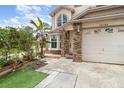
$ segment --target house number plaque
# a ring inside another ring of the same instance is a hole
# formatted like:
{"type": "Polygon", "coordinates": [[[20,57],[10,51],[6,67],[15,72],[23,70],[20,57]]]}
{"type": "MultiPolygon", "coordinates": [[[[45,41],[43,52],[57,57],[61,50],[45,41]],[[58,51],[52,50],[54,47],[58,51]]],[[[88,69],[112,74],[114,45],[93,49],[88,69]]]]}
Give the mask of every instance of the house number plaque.
{"type": "Polygon", "coordinates": [[[99,24],[99,27],[107,27],[109,25],[107,24],[99,24]]]}

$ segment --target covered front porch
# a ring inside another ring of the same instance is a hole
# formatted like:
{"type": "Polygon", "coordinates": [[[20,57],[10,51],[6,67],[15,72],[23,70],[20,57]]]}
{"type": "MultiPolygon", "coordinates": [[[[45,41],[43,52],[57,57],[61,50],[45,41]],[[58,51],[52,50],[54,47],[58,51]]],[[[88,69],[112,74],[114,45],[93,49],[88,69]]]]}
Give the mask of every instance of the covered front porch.
{"type": "Polygon", "coordinates": [[[81,49],[82,34],[80,33],[82,33],[81,28],[82,24],[80,23],[76,24],[71,24],[67,25],[61,29],[61,39],[60,37],[61,43],[61,55],[67,58],[72,58],[74,62],[82,62],[81,49]]]}
{"type": "Polygon", "coordinates": [[[61,27],[55,30],[56,31],[51,31],[48,36],[49,37],[49,41],[52,43],[49,43],[48,48],[47,54],[48,53],[55,54],[59,54],[64,57],[68,58],[72,58],[74,62],[82,62],[81,48],[82,36],[82,30],[81,32],[82,24],[80,23],[76,23],[72,24],[70,23],[65,25],[64,25],[61,27]]]}

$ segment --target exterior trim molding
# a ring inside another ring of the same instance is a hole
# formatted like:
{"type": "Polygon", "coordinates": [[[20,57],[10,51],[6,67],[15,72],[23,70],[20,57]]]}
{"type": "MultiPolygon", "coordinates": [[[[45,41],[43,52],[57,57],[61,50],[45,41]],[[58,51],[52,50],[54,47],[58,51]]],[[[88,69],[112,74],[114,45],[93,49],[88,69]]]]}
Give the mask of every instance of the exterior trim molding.
{"type": "Polygon", "coordinates": [[[71,11],[73,14],[75,11],[73,8],[67,7],[63,5],[59,6],[61,7],[56,8],[53,12],[49,13],[50,16],[54,16],[56,12],[57,13],[59,10],[63,9],[66,9],[71,11]]]}
{"type": "Polygon", "coordinates": [[[90,7],[88,8],[84,11],[83,11],[73,18],[71,19],[75,20],[73,19],[78,19],[83,16],[84,16],[89,13],[94,12],[100,11],[104,10],[109,9],[120,7],[122,7],[123,6],[124,8],[124,6],[122,5],[108,5],[108,6],[94,7],[90,7]]]}
{"type": "Polygon", "coordinates": [[[97,17],[87,18],[75,20],[71,20],[64,24],[58,28],[53,31],[64,29],[63,28],[67,26],[71,23],[73,24],[74,23],[87,22],[99,21],[106,20],[114,19],[119,18],[123,18],[124,17],[124,13],[120,13],[120,14],[109,15],[105,16],[101,16],[97,17]]]}
{"type": "Polygon", "coordinates": [[[115,14],[103,16],[95,17],[87,18],[75,20],[72,20],[71,23],[77,23],[82,22],[86,22],[99,21],[106,20],[119,18],[123,18],[124,17],[124,13],[118,13],[120,14],[115,14]]]}
{"type": "MultiPolygon", "coordinates": [[[[92,27],[82,27],[82,29],[88,29],[99,28],[103,28],[107,26],[100,27],[98,26],[94,26],[92,27]]],[[[106,27],[116,27],[121,26],[119,27],[124,26],[124,24],[119,24],[121,25],[109,25],[106,27]]]]}

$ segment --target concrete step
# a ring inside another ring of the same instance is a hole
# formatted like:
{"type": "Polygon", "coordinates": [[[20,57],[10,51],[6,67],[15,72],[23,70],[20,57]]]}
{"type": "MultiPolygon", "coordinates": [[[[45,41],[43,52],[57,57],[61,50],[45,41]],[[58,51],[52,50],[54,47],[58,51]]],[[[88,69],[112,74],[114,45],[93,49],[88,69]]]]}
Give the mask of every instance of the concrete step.
{"type": "Polygon", "coordinates": [[[65,54],[65,57],[68,59],[73,59],[73,55],[67,54],[65,54]]]}

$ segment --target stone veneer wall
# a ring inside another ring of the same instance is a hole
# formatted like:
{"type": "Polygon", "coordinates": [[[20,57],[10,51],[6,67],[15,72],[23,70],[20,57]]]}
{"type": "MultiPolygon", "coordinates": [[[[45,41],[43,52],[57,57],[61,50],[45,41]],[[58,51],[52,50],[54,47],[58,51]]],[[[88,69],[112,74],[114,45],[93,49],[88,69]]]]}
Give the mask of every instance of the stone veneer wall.
{"type": "Polygon", "coordinates": [[[69,33],[63,29],[61,32],[61,55],[64,56],[66,56],[64,55],[69,53],[69,33]]]}
{"type": "Polygon", "coordinates": [[[60,37],[61,41],[60,39],[61,43],[61,55],[64,56],[65,56],[65,44],[64,46],[65,38],[64,40],[65,36],[65,31],[64,30],[65,29],[61,30],[61,39],[60,37]]]}
{"type": "Polygon", "coordinates": [[[74,43],[72,44],[74,44],[73,49],[73,61],[76,62],[82,62],[82,53],[81,49],[82,39],[82,33],[81,29],[82,31],[81,27],[82,29],[82,24],[80,23],[75,23],[74,25],[73,23],[73,28],[74,32],[73,30],[74,34],[74,38],[73,39],[74,43]],[[80,30],[78,33],[78,26],[80,26],[80,30]]]}
{"type": "Polygon", "coordinates": [[[69,36],[69,31],[66,31],[65,34],[66,35],[65,38],[66,38],[65,41],[65,53],[68,54],[69,54],[69,38],[70,34],[69,36]]]}
{"type": "Polygon", "coordinates": [[[57,54],[61,54],[61,50],[49,50],[45,53],[57,54]]]}

